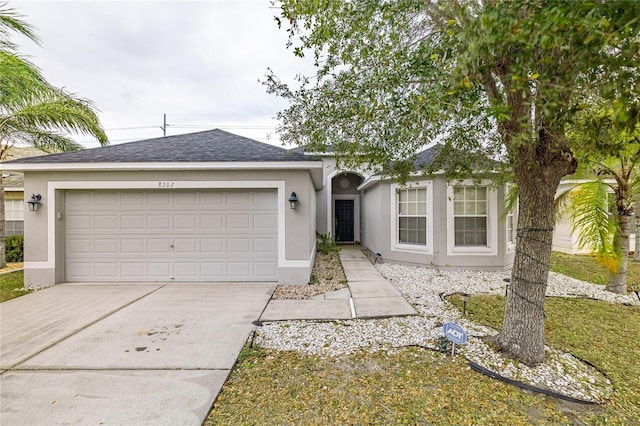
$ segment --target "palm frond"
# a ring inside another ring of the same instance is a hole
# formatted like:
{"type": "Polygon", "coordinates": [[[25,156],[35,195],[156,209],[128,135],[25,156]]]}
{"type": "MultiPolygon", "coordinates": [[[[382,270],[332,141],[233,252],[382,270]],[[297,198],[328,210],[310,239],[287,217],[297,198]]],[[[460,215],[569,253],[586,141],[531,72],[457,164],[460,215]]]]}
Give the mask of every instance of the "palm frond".
{"type": "Polygon", "coordinates": [[[102,146],[108,143],[107,137],[99,122],[99,119],[90,102],[76,97],[63,91],[50,92],[24,96],[13,104],[9,115],[0,116],[0,137],[6,139],[20,135],[41,134],[47,132],[54,134],[59,131],[94,136],[102,146]]]}
{"type": "Polygon", "coordinates": [[[602,180],[598,180],[582,184],[570,192],[571,214],[574,232],[578,233],[578,243],[581,248],[587,248],[602,256],[616,258],[615,237],[620,234],[617,230],[618,226],[612,211],[609,196],[608,186],[602,180]]]}
{"type": "Polygon", "coordinates": [[[572,207],[573,191],[581,185],[579,184],[573,186],[565,191],[561,193],[555,198],[554,203],[554,223],[556,223],[564,217],[571,214],[572,207]]]}
{"type": "Polygon", "coordinates": [[[0,49],[14,50],[16,46],[9,38],[10,33],[16,33],[21,34],[27,37],[37,44],[40,44],[40,39],[35,33],[35,28],[21,19],[23,16],[14,9],[8,6],[8,2],[2,2],[0,5],[0,49]]]}
{"type": "Polygon", "coordinates": [[[518,204],[518,195],[519,193],[517,185],[513,184],[508,187],[508,189],[505,194],[505,199],[504,210],[501,216],[501,219],[505,219],[509,213],[514,211],[518,204]]]}
{"type": "Polygon", "coordinates": [[[4,115],[17,108],[23,103],[25,98],[31,98],[41,96],[50,96],[58,90],[49,84],[36,66],[25,59],[16,54],[8,52],[0,51],[0,88],[0,114],[4,115]]]}

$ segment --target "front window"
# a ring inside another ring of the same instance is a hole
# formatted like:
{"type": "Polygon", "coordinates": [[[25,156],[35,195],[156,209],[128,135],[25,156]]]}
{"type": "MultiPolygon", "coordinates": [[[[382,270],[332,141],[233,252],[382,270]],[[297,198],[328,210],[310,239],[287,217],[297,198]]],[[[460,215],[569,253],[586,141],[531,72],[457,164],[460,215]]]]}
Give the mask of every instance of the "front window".
{"type": "Polygon", "coordinates": [[[397,228],[398,232],[397,236],[399,244],[409,244],[427,246],[427,192],[426,188],[397,189],[397,228]]]}
{"type": "Polygon", "coordinates": [[[23,200],[7,199],[5,201],[5,216],[7,221],[20,221],[24,220],[24,206],[25,204],[23,200]]]}
{"type": "Polygon", "coordinates": [[[455,246],[480,246],[487,247],[487,227],[488,199],[487,195],[488,191],[487,187],[465,186],[455,186],[453,199],[454,207],[454,236],[455,246]]]}

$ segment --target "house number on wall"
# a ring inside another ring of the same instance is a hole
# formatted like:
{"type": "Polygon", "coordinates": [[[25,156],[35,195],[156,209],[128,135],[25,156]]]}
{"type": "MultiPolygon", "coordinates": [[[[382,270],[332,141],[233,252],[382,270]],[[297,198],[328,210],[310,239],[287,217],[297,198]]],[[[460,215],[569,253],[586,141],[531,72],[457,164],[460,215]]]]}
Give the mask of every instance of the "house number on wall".
{"type": "Polygon", "coordinates": [[[174,187],[175,183],[176,182],[168,181],[159,181],[158,183],[158,187],[163,188],[170,188],[174,187]]]}

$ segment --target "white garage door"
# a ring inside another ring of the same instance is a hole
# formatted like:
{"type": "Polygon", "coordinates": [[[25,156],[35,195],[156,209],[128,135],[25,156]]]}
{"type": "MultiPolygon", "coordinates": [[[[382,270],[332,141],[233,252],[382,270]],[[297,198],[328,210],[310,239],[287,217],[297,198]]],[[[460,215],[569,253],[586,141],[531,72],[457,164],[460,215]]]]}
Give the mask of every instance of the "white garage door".
{"type": "Polygon", "coordinates": [[[67,191],[65,198],[65,229],[66,281],[71,282],[160,281],[277,281],[277,194],[275,190],[125,191],[78,191],[67,191]]]}

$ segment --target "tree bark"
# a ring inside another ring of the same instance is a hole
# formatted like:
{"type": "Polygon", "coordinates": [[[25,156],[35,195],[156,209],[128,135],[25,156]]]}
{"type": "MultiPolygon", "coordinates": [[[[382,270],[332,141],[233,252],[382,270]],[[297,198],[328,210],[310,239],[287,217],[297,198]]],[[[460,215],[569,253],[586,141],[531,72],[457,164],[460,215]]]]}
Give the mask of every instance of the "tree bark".
{"type": "Polygon", "coordinates": [[[627,279],[630,245],[630,216],[623,214],[617,218],[620,229],[620,234],[615,243],[616,245],[616,250],[622,257],[619,265],[616,271],[610,273],[606,290],[618,294],[627,294],[627,279]]]}
{"type": "Polygon", "coordinates": [[[6,230],[6,226],[5,199],[4,184],[2,176],[0,177],[0,268],[6,267],[6,249],[5,244],[6,230]]]}
{"type": "Polygon", "coordinates": [[[544,299],[546,290],[551,252],[554,218],[553,202],[560,178],[551,180],[523,181],[518,182],[519,194],[519,208],[516,252],[512,272],[502,330],[493,340],[508,356],[530,365],[536,365],[544,361],[544,299]]]}
{"type": "Polygon", "coordinates": [[[635,219],[635,237],[634,258],[634,262],[640,262],[640,206],[640,202],[636,202],[634,205],[635,219]]]}

